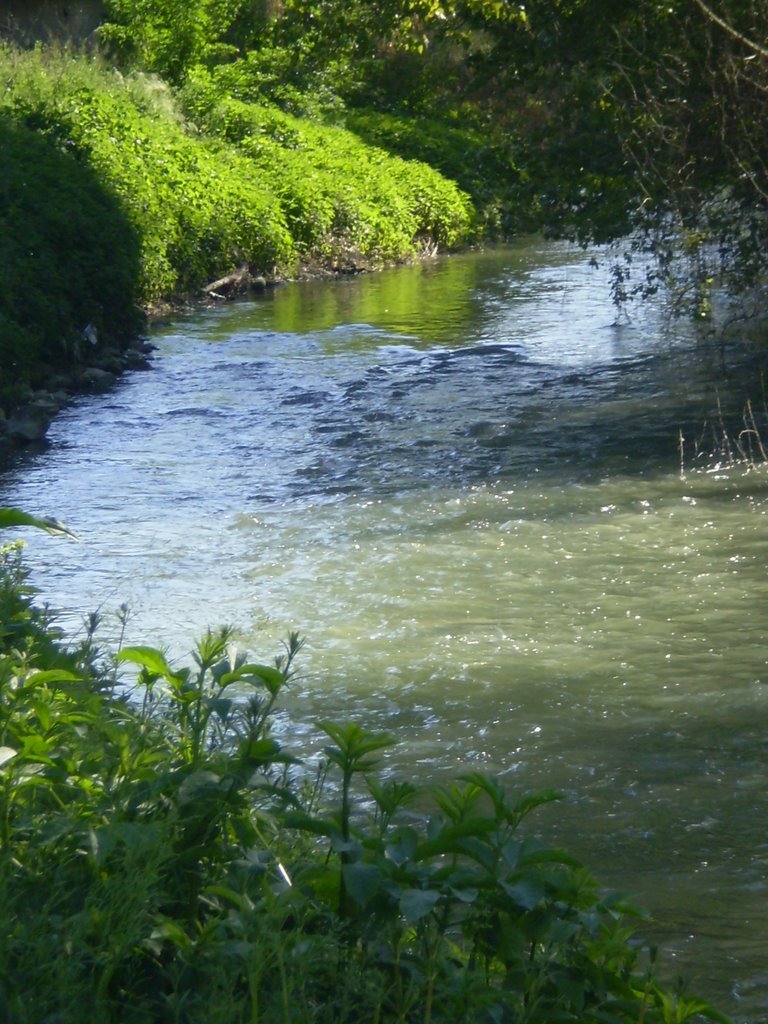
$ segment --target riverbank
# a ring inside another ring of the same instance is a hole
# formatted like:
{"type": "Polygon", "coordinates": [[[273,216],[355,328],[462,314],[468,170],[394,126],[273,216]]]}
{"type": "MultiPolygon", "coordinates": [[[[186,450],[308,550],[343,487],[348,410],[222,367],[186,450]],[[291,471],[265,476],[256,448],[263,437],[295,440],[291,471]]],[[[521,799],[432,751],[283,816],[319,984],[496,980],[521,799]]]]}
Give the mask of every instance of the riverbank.
{"type": "Polygon", "coordinates": [[[72,390],[59,379],[74,378],[76,391],[92,369],[111,373],[137,362],[136,344],[149,311],[206,298],[205,288],[242,268],[254,280],[277,282],[309,273],[357,273],[464,244],[477,233],[471,198],[453,182],[425,164],[392,156],[343,128],[294,117],[275,108],[233,100],[198,80],[182,97],[154,75],[124,74],[97,58],[46,47],[27,52],[0,46],[0,142],[4,155],[0,178],[0,254],[5,286],[0,294],[0,397],[7,437],[22,439],[31,431],[7,426],[25,407],[35,409],[39,421],[57,393],[72,390]]]}

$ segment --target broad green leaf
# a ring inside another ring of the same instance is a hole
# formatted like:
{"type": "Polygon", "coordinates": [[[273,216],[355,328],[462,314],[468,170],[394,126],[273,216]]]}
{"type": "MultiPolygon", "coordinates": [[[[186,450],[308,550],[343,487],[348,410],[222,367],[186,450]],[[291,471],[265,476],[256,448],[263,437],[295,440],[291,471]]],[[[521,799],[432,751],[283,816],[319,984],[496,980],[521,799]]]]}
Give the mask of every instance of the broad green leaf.
{"type": "Polygon", "coordinates": [[[368,754],[396,743],[395,737],[388,733],[374,733],[363,729],[355,723],[350,723],[343,725],[328,721],[318,722],[319,727],[333,739],[344,753],[348,753],[353,756],[358,756],[368,754]]]}
{"type": "Polygon", "coordinates": [[[289,755],[281,755],[281,748],[279,743],[272,739],[248,739],[243,742],[239,751],[241,761],[251,764],[263,765],[278,761],[291,763],[295,763],[293,758],[289,755]]]}
{"type": "Polygon", "coordinates": [[[273,697],[277,694],[286,681],[282,672],[273,667],[259,664],[244,664],[233,671],[223,674],[219,681],[222,688],[233,684],[264,685],[273,697]]]}
{"type": "Polygon", "coordinates": [[[533,793],[523,798],[517,802],[511,810],[510,817],[514,817],[519,821],[525,817],[533,810],[548,803],[559,801],[563,799],[563,794],[559,791],[545,789],[533,793]]]}
{"type": "Polygon", "coordinates": [[[479,889],[475,888],[458,888],[450,885],[449,889],[450,893],[457,898],[460,902],[467,903],[472,903],[476,901],[479,895],[479,889]]]}
{"type": "Polygon", "coordinates": [[[501,883],[502,888],[506,894],[512,898],[516,904],[526,910],[531,910],[538,904],[545,894],[545,887],[542,880],[535,877],[523,879],[514,884],[501,883]]]}
{"type": "Polygon", "coordinates": [[[346,891],[352,899],[359,907],[364,908],[377,894],[381,890],[382,875],[380,870],[374,864],[355,863],[342,866],[342,874],[346,891]]]}
{"type": "Polygon", "coordinates": [[[69,671],[61,669],[52,669],[32,673],[26,677],[24,687],[35,686],[41,686],[55,683],[74,682],[82,682],[81,677],[69,671]]]}
{"type": "Polygon", "coordinates": [[[497,810],[503,809],[505,795],[503,787],[495,777],[489,774],[481,772],[472,772],[460,775],[459,779],[469,784],[477,789],[484,791],[490,798],[497,810]]]}
{"type": "Polygon", "coordinates": [[[153,929],[150,936],[150,941],[169,941],[181,949],[191,945],[192,941],[182,927],[174,921],[170,919],[164,919],[158,926],[153,929]]]}
{"type": "Polygon", "coordinates": [[[207,886],[203,891],[202,895],[209,897],[213,896],[226,901],[241,910],[249,912],[253,910],[253,902],[246,894],[242,894],[229,887],[220,884],[207,886]]]}
{"type": "Polygon", "coordinates": [[[224,720],[228,717],[233,705],[233,701],[225,698],[217,697],[212,697],[205,700],[205,705],[211,712],[216,714],[220,719],[224,720]]]}
{"type": "Polygon", "coordinates": [[[457,823],[470,815],[473,811],[478,801],[481,791],[474,783],[470,783],[461,788],[454,784],[438,788],[434,794],[435,801],[448,818],[457,823]]]}
{"type": "Polygon", "coordinates": [[[494,843],[476,835],[471,835],[455,839],[455,852],[472,860],[491,874],[495,874],[497,862],[497,849],[494,843]]]}
{"type": "Polygon", "coordinates": [[[391,817],[397,810],[412,801],[418,791],[418,787],[408,781],[389,780],[382,785],[372,778],[367,778],[367,785],[378,806],[383,813],[391,817]]]}
{"type": "Polygon", "coordinates": [[[418,845],[418,833],[413,829],[405,826],[397,829],[390,837],[385,847],[385,856],[399,867],[413,859],[418,845]]]}
{"type": "Polygon", "coordinates": [[[79,539],[75,533],[57,520],[51,517],[36,517],[12,507],[0,507],[0,529],[27,526],[43,530],[49,533],[67,536],[73,539],[79,539]]]}
{"type": "Polygon", "coordinates": [[[378,759],[369,755],[396,743],[395,738],[389,733],[374,733],[363,729],[355,723],[341,724],[325,721],[317,724],[337,743],[336,747],[323,747],[324,753],[345,772],[367,772],[377,765],[378,759]]]}
{"type": "Polygon", "coordinates": [[[579,868],[583,867],[582,863],[576,858],[559,849],[546,847],[533,837],[526,837],[521,847],[517,865],[522,868],[534,864],[550,863],[563,865],[574,868],[579,868]]]}
{"type": "Polygon", "coordinates": [[[401,913],[408,923],[414,924],[429,914],[440,899],[440,893],[433,890],[407,890],[401,895],[399,903],[401,913]]]}
{"type": "Polygon", "coordinates": [[[459,842],[468,837],[482,837],[495,829],[495,822],[491,819],[478,817],[469,819],[458,824],[445,827],[436,835],[419,846],[415,855],[415,860],[422,860],[439,855],[466,852],[459,842]]]}
{"type": "Polygon", "coordinates": [[[331,843],[331,847],[335,853],[342,855],[346,862],[358,862],[362,854],[362,846],[355,840],[345,839],[340,835],[332,838],[331,843]]]}
{"type": "Polygon", "coordinates": [[[129,646],[118,652],[115,658],[116,662],[130,662],[145,668],[150,672],[165,677],[166,679],[175,678],[175,674],[169,665],[164,655],[160,650],[147,646],[129,646]]]}
{"type": "Polygon", "coordinates": [[[285,825],[289,828],[293,828],[309,833],[331,837],[336,837],[341,834],[337,826],[331,822],[311,816],[302,812],[289,812],[283,819],[285,825]]]}
{"type": "Polygon", "coordinates": [[[28,732],[21,737],[21,749],[19,752],[25,759],[36,760],[46,759],[46,763],[49,763],[47,756],[52,749],[53,741],[45,738],[34,732],[28,732]]]}

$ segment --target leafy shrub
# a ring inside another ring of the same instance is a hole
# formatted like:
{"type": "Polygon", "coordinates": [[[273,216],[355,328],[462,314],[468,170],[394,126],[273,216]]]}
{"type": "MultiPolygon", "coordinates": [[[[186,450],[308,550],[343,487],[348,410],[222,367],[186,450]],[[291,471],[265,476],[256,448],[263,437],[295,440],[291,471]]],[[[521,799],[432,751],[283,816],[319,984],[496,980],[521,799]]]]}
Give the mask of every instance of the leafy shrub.
{"type": "Polygon", "coordinates": [[[51,366],[79,360],[85,327],[93,324],[99,338],[122,345],[140,326],[137,305],[186,295],[244,263],[260,274],[293,273],[298,258],[342,268],[369,266],[456,244],[470,232],[471,203],[453,183],[425,164],[394,158],[345,130],[295,118],[279,109],[223,97],[212,77],[199,67],[183,92],[184,112],[162,80],[140,72],[124,76],[86,58],[44,49],[26,53],[0,47],[0,132],[6,157],[0,170],[0,253],[9,271],[0,300],[1,345],[5,377],[0,386],[8,395],[19,382],[43,380],[51,366]],[[186,123],[191,116],[206,135],[186,123]]]}
{"type": "Polygon", "coordinates": [[[244,261],[263,271],[291,263],[293,249],[277,203],[256,178],[253,166],[235,153],[225,153],[189,135],[175,116],[158,116],[156,103],[151,116],[136,105],[138,83],[134,78],[127,87],[121,77],[82,60],[38,52],[27,57],[6,55],[7,88],[1,103],[16,123],[38,132],[86,166],[113,198],[141,243],[139,294],[143,302],[192,291],[244,261]]]}
{"type": "Polygon", "coordinates": [[[450,247],[467,235],[471,218],[471,204],[456,186],[427,165],[392,157],[377,147],[367,146],[345,129],[302,120],[280,110],[221,96],[209,76],[198,73],[181,94],[185,109],[203,130],[234,144],[256,164],[269,188],[279,196],[293,235],[306,254],[326,257],[338,249],[352,249],[374,262],[402,259],[431,244],[450,247]]]}
{"type": "Polygon", "coordinates": [[[223,58],[233,50],[222,38],[237,19],[243,5],[243,0],[105,0],[106,18],[99,30],[101,40],[108,50],[123,65],[161,74],[174,84],[182,81],[189,67],[208,58],[223,58]]]}
{"type": "Polygon", "coordinates": [[[336,62],[331,56],[321,66],[305,65],[297,52],[304,45],[300,40],[292,48],[261,46],[232,61],[215,66],[210,73],[218,95],[231,97],[245,102],[277,107],[296,116],[330,120],[343,114],[344,102],[339,93],[340,80],[344,80],[347,61],[336,62]]]}
{"type": "Polygon", "coordinates": [[[533,220],[526,221],[520,202],[520,185],[525,175],[516,165],[513,144],[509,138],[496,137],[487,127],[463,123],[458,111],[452,121],[436,120],[425,116],[413,117],[370,110],[349,110],[344,119],[347,127],[369,143],[408,159],[423,161],[454,182],[470,196],[477,211],[478,228],[485,235],[507,237],[516,231],[532,228],[533,220]]]}
{"type": "MultiPolygon", "coordinates": [[[[157,648],[125,647],[110,664],[91,640],[70,651],[34,603],[16,548],[5,548],[0,557],[0,927],[0,1000],[5,1016],[21,1024],[50,1020],[80,1022],[84,1005],[94,1023],[168,1021],[246,1023],[411,1021],[543,1024],[551,1022],[680,1024],[699,1016],[723,1022],[727,1019],[701,1002],[671,995],[657,985],[626,920],[634,913],[615,898],[603,896],[585,868],[564,852],[544,846],[520,828],[529,814],[556,794],[515,797],[491,777],[476,772],[432,792],[394,777],[378,778],[377,759],[393,738],[352,724],[319,723],[329,740],[315,768],[286,753],[269,728],[277,702],[292,678],[301,641],[293,634],[272,666],[236,656],[228,629],[211,631],[195,646],[193,667],[175,668],[157,648]],[[133,666],[133,681],[116,686],[116,667],[133,666]]],[[[0,510],[0,527],[22,522],[15,510],[0,510]]]]}
{"type": "Polygon", "coordinates": [[[21,384],[37,381],[41,367],[55,368],[67,364],[83,343],[83,330],[91,323],[100,336],[120,345],[138,330],[141,320],[138,314],[139,240],[123,210],[96,175],[56,140],[8,117],[6,112],[0,111],[0,263],[4,273],[0,296],[0,404],[11,403],[21,384]]]}

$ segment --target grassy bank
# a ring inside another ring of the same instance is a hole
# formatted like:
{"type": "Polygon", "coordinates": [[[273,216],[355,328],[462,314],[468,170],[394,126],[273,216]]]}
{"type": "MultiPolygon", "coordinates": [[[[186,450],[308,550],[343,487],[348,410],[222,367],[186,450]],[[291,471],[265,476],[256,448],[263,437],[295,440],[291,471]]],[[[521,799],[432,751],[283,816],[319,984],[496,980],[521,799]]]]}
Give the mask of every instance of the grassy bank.
{"type": "MultiPolygon", "coordinates": [[[[18,546],[5,546],[0,554],[0,1002],[0,1015],[16,1024],[79,1024],[85,1011],[93,1024],[179,1022],[213,1024],[360,1024],[420,1022],[427,1024],[630,1024],[677,1024],[696,1019],[726,1020],[702,1003],[663,990],[655,980],[655,955],[632,938],[633,909],[601,891],[583,864],[537,840],[528,816],[556,800],[556,793],[514,794],[492,777],[472,771],[445,788],[427,789],[378,764],[395,737],[332,721],[317,723],[326,743],[317,759],[305,760],[283,721],[279,741],[271,725],[283,691],[296,682],[301,641],[292,635],[275,661],[267,665],[236,651],[226,628],[209,632],[197,645],[191,666],[170,665],[160,650],[139,646],[104,652],[92,627],[76,646],[68,645],[30,590],[18,546]]],[[[26,522],[16,510],[0,509],[0,528],[26,522]]]]}
{"type": "Polygon", "coordinates": [[[220,94],[200,75],[186,90],[184,108],[162,80],[139,73],[122,75],[99,60],[49,49],[25,52],[0,47],[0,141],[5,159],[0,163],[0,407],[12,407],[25,385],[40,386],[56,372],[123,345],[139,330],[142,306],[198,294],[203,286],[243,265],[268,279],[296,275],[303,266],[357,271],[459,244],[471,231],[473,207],[458,187],[425,164],[389,155],[348,131],[301,120],[267,106],[242,102],[220,94]]]}

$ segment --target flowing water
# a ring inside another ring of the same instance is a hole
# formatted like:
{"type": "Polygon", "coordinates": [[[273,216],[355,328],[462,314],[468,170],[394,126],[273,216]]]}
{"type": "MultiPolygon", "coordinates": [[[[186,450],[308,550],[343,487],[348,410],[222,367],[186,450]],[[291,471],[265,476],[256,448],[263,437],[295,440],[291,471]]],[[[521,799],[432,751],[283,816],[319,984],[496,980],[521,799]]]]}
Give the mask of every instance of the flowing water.
{"type": "Polygon", "coordinates": [[[256,299],[184,316],[152,332],[158,351],[154,370],[124,378],[110,395],[80,397],[51,427],[49,448],[25,455],[0,478],[0,502],[63,518],[83,541],[29,537],[35,582],[73,630],[90,610],[131,606],[128,641],[162,644],[181,657],[207,624],[234,623],[244,646],[268,659],[291,627],[309,639],[284,723],[286,745],[311,748],[317,718],[351,719],[395,732],[402,742],[390,759],[392,770],[431,779],[453,775],[466,765],[492,770],[518,788],[560,787],[566,799],[540,811],[532,826],[583,858],[605,884],[630,892],[656,916],[647,932],[663,942],[671,968],[690,978],[691,988],[743,1021],[768,1020],[768,798],[766,794],[768,470],[695,460],[696,439],[709,449],[718,400],[728,424],[760,382],[755,353],[739,343],[718,349],[673,324],[653,305],[616,320],[603,274],[593,270],[586,255],[563,246],[530,240],[511,248],[450,258],[347,280],[286,285],[256,299]]]}

